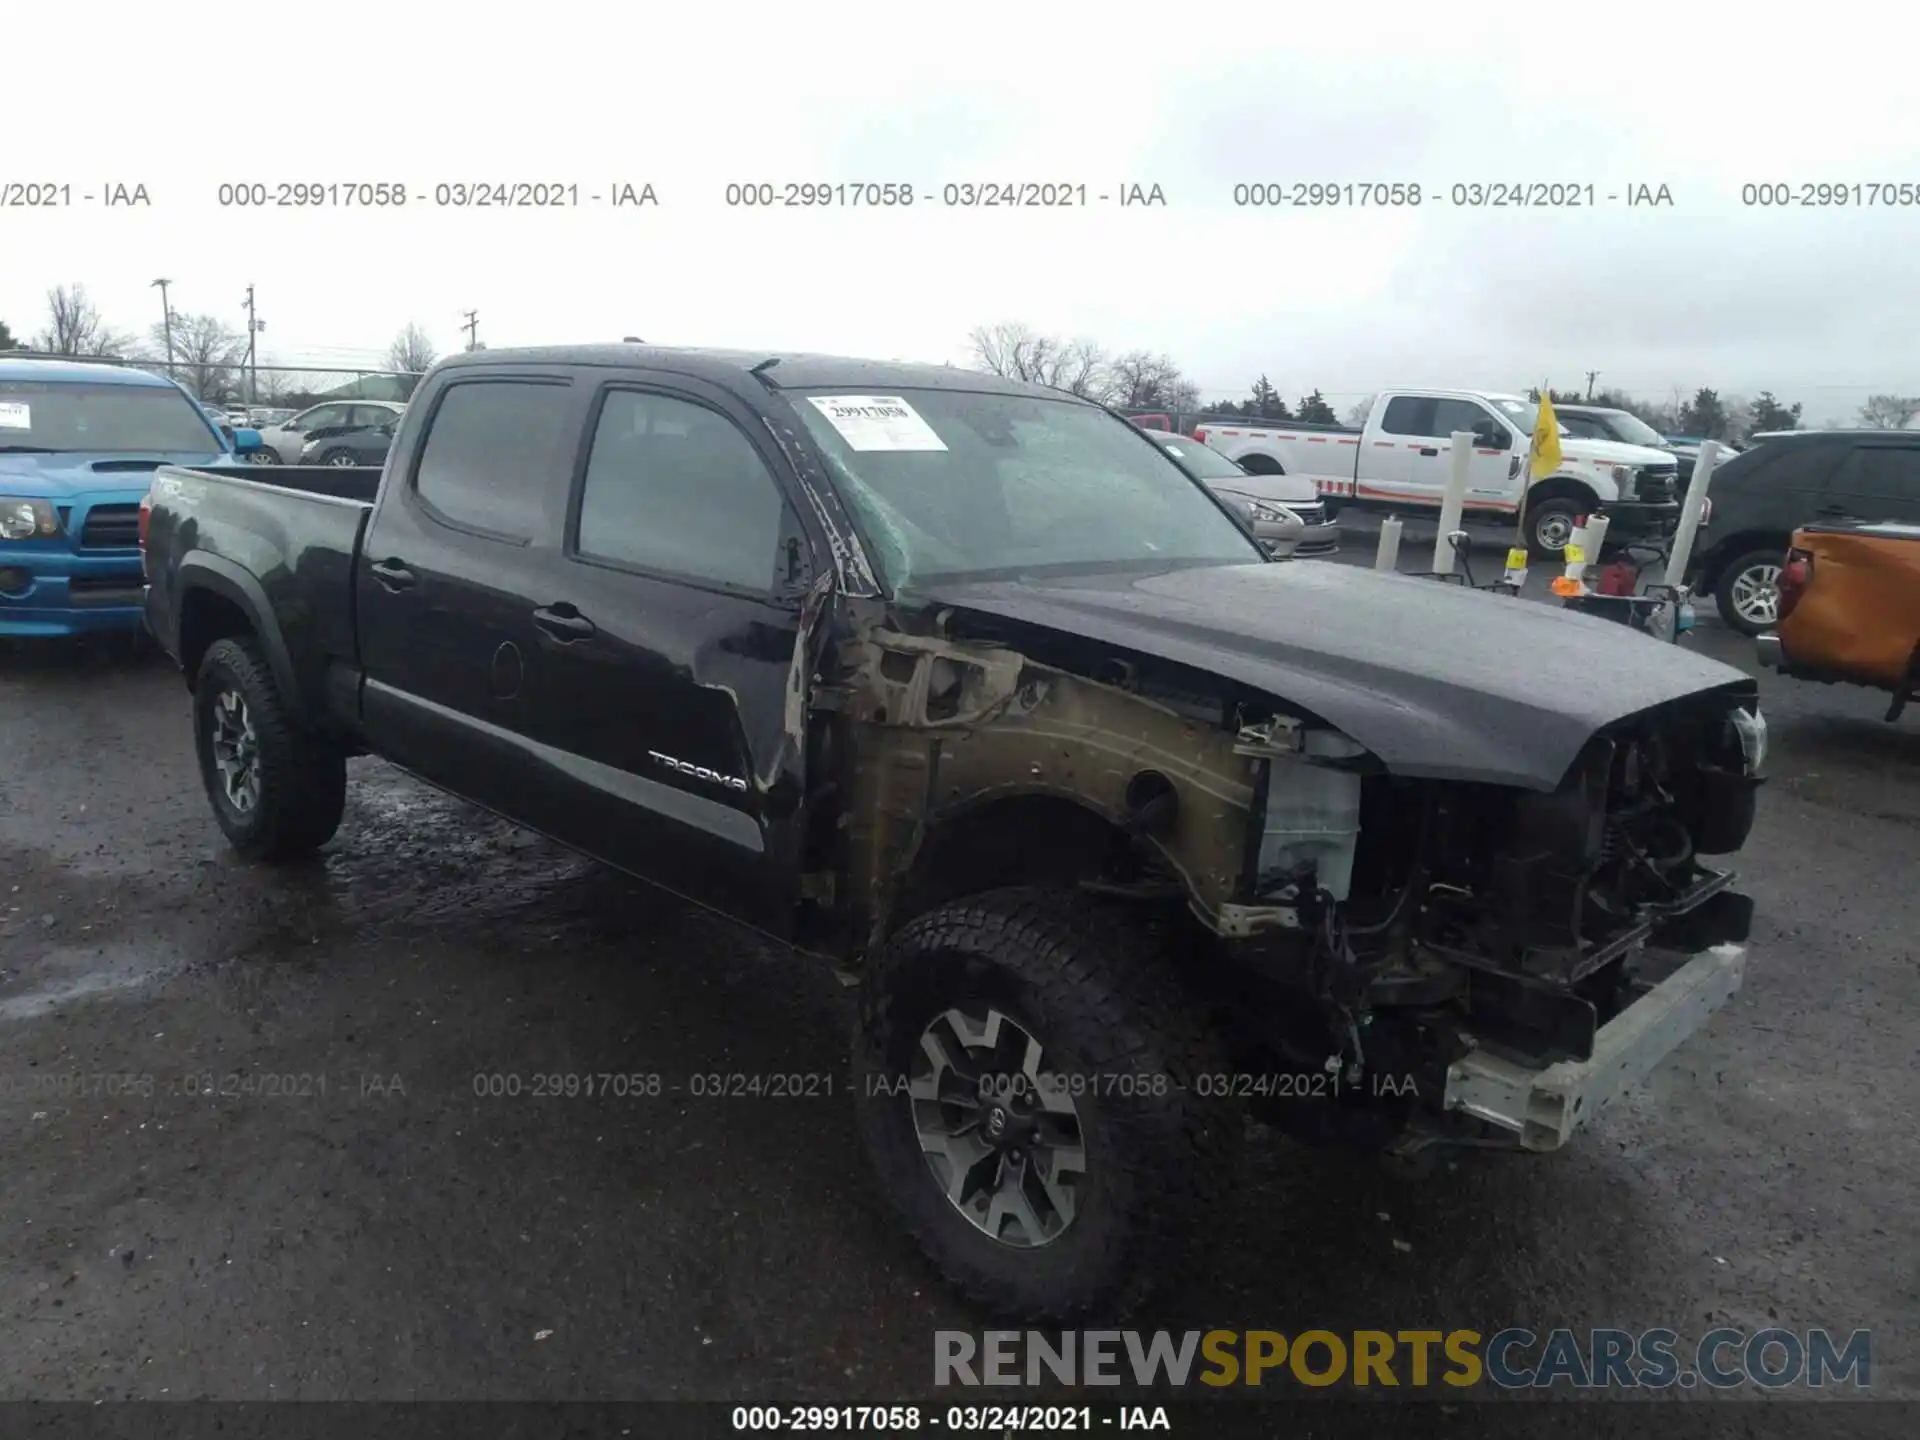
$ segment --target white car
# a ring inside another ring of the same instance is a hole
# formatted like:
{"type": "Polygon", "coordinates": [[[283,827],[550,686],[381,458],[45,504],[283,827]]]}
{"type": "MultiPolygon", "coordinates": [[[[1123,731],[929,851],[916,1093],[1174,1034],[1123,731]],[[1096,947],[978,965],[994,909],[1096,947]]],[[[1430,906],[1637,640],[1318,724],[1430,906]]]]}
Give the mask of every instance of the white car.
{"type": "Polygon", "coordinates": [[[255,456],[256,463],[291,465],[297,463],[303,450],[314,441],[333,435],[377,428],[394,423],[404,410],[404,406],[393,402],[362,400],[324,402],[300,412],[279,424],[261,429],[262,450],[255,456]]]}
{"type": "Polygon", "coordinates": [[[1339,547],[1339,525],[1329,519],[1313,481],[1303,476],[1252,474],[1220,452],[1189,436],[1145,427],[1145,432],[1186,472],[1222,498],[1244,509],[1260,541],[1275,558],[1309,558],[1336,553],[1339,547]]]}

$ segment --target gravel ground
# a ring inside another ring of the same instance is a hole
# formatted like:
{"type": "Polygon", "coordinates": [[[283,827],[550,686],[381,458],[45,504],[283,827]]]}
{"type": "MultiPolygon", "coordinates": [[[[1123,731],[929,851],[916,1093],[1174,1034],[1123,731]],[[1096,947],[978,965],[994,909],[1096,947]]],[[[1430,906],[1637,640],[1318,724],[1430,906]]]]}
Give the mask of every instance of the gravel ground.
{"type": "MultiPolygon", "coordinates": [[[[197,784],[184,686],[166,664],[46,649],[0,655],[0,1155],[1,1397],[56,1399],[658,1399],[876,1401],[930,1393],[934,1330],[986,1328],[942,1287],[870,1198],[841,1080],[849,996],[829,975],[367,760],[355,762],[346,825],[318,862],[288,871],[251,870],[227,855],[197,784]],[[841,1094],[789,1099],[488,1097],[485,1077],[614,1072],[686,1079],[730,1070],[828,1076],[841,1094]],[[113,1093],[125,1075],[151,1077],[152,1095],[113,1093]]],[[[1882,724],[1883,696],[1766,677],[1773,777],[1741,869],[1759,908],[1746,987],[1723,1014],[1568,1152],[1554,1158],[1470,1157],[1422,1182],[1266,1138],[1203,1263],[1142,1325],[1173,1328],[1620,1327],[1872,1329],[1876,1395],[1919,1398],[1920,1247],[1915,1237],[1920,806],[1920,718],[1882,724]]],[[[1751,671],[1751,644],[1707,622],[1696,644],[1751,671]]],[[[1741,1406],[1748,1434],[1807,1409],[1741,1406]]],[[[1860,1433],[1896,1409],[1854,1406],[1834,1433],[1860,1433]]],[[[1598,1409],[1631,1431],[1646,1412],[1615,1404],[1598,1409]]]]}

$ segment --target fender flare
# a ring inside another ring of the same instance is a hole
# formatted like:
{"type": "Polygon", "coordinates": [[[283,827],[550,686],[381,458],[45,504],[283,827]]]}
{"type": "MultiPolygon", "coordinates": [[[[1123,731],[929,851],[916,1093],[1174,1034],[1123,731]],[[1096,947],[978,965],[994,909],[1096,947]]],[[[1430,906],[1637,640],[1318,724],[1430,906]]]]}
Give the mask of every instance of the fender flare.
{"type": "MultiPolygon", "coordinates": [[[[242,567],[222,557],[197,551],[181,560],[178,571],[177,625],[184,626],[187,596],[197,588],[216,593],[237,606],[247,618],[262,647],[283,700],[296,719],[304,722],[308,715],[307,698],[298,683],[291,653],[272,606],[260,581],[242,567]]],[[[187,678],[190,685],[197,678],[190,673],[187,678]]]]}

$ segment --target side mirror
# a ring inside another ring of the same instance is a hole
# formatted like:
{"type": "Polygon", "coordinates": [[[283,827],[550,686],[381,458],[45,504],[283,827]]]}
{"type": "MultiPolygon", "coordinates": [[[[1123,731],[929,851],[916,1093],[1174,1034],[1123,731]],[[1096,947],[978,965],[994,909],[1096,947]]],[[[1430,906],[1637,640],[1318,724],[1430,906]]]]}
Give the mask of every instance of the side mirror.
{"type": "Polygon", "coordinates": [[[1474,432],[1477,444],[1483,448],[1505,451],[1510,448],[1511,438],[1504,428],[1486,422],[1475,425],[1474,432]]]}
{"type": "Polygon", "coordinates": [[[258,452],[262,449],[262,440],[258,430],[253,428],[241,428],[230,432],[235,455],[246,455],[258,452]]]}

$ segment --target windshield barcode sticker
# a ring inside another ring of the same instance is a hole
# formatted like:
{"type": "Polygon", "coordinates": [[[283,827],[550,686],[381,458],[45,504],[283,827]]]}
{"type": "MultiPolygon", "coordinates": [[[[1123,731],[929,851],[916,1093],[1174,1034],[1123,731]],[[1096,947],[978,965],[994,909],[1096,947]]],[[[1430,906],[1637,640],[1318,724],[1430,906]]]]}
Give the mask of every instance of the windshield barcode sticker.
{"type": "Polygon", "coordinates": [[[807,397],[854,451],[946,451],[948,447],[918,413],[900,396],[837,395],[807,397]]]}
{"type": "Polygon", "coordinates": [[[9,402],[0,404],[0,428],[19,429],[31,429],[30,406],[24,403],[9,402]]]}

